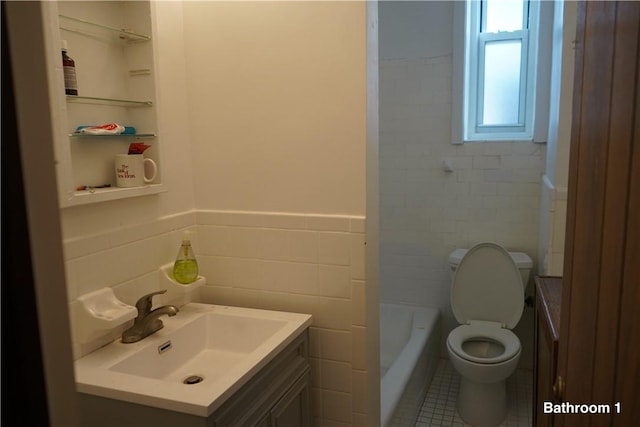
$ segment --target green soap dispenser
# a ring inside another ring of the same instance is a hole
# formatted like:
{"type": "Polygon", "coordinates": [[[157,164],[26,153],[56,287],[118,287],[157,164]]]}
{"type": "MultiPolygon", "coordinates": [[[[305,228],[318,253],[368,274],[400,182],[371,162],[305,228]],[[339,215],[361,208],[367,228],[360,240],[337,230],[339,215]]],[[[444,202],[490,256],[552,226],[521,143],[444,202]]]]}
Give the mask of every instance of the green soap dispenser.
{"type": "Polygon", "coordinates": [[[194,282],[198,277],[198,265],[190,240],[190,232],[185,230],[183,237],[182,243],[175,261],[173,269],[173,275],[176,281],[182,284],[189,284],[194,282]]]}

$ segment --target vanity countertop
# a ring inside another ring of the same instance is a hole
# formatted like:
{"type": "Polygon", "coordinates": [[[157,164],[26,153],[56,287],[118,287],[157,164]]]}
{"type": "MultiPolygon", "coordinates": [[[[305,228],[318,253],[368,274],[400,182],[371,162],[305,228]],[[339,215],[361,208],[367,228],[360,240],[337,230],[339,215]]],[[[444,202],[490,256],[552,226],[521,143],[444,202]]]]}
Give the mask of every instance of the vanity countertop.
{"type": "Polygon", "coordinates": [[[539,309],[549,327],[552,339],[557,342],[559,338],[562,288],[562,277],[552,276],[536,276],[535,279],[539,309]]]}

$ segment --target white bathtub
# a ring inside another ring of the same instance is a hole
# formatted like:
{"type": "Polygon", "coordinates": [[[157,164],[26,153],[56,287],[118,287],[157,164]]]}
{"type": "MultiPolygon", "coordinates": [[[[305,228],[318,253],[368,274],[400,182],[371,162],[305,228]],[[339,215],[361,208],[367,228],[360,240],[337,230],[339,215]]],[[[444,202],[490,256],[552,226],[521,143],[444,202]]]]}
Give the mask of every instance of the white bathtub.
{"type": "Polygon", "coordinates": [[[380,354],[381,376],[381,423],[382,427],[393,426],[414,426],[421,406],[434,373],[439,359],[441,330],[439,310],[435,309],[393,304],[380,304],[380,354]]]}

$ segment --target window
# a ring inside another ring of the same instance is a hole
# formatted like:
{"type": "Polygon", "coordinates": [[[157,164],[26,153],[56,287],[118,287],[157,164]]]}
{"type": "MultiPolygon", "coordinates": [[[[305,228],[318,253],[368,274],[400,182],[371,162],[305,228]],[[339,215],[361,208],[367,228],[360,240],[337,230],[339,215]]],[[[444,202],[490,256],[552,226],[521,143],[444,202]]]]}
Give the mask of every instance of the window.
{"type": "Polygon", "coordinates": [[[548,72],[550,61],[550,47],[539,41],[547,39],[541,36],[541,9],[544,2],[533,0],[466,0],[455,7],[464,9],[456,11],[456,32],[454,36],[454,142],[500,140],[546,140],[546,128],[548,117],[548,72]]]}

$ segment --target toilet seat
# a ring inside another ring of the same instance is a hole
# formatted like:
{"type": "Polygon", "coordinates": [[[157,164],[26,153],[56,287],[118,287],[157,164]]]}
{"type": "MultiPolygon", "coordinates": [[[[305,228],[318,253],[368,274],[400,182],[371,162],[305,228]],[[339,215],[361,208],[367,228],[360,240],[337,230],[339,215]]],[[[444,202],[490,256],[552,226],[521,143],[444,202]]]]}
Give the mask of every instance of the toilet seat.
{"type": "Polygon", "coordinates": [[[447,340],[447,344],[452,351],[457,355],[462,358],[469,361],[482,364],[495,364],[506,361],[515,357],[519,354],[521,349],[520,342],[517,336],[508,329],[502,328],[497,324],[490,324],[486,322],[477,323],[473,322],[471,324],[459,326],[450,332],[447,340]],[[504,349],[503,353],[489,357],[474,356],[463,349],[463,345],[471,341],[492,341],[501,345],[504,349]]]}

